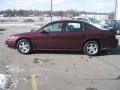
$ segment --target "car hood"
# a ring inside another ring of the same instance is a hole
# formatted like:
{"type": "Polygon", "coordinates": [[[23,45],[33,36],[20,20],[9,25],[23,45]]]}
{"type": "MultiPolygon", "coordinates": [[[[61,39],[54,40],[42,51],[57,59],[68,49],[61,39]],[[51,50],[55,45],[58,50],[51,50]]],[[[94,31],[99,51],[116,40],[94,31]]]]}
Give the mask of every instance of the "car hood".
{"type": "Polygon", "coordinates": [[[26,33],[21,33],[10,35],[12,36],[25,37],[33,36],[35,33],[39,33],[37,32],[24,32],[26,33]]]}

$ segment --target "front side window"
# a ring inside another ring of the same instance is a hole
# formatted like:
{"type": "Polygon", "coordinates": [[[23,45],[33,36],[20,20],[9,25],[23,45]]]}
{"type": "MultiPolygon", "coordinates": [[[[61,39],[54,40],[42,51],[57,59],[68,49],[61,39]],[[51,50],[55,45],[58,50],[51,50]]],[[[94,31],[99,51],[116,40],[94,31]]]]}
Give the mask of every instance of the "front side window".
{"type": "Polygon", "coordinates": [[[51,24],[47,26],[42,30],[44,30],[48,32],[61,32],[62,31],[63,23],[54,23],[56,24],[51,24]]]}
{"type": "Polygon", "coordinates": [[[66,32],[78,32],[82,30],[82,25],[80,23],[76,23],[72,22],[74,23],[67,23],[65,29],[66,32]]]}

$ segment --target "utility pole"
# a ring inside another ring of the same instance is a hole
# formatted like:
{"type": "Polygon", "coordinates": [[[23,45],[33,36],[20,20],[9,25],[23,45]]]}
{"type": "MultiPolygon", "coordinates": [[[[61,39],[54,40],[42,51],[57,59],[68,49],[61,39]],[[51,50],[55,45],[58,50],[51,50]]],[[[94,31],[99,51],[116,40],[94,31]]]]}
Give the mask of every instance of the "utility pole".
{"type": "Polygon", "coordinates": [[[117,17],[117,13],[118,5],[118,0],[115,0],[115,14],[114,19],[118,18],[117,17]]]}
{"type": "Polygon", "coordinates": [[[53,0],[51,0],[51,22],[53,18],[52,19],[53,9],[53,0]]]}

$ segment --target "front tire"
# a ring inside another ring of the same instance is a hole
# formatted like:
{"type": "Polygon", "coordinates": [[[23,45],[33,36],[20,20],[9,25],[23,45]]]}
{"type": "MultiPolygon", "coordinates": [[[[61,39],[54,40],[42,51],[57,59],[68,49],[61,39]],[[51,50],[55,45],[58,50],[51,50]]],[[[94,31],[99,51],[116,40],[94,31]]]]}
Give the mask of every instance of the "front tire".
{"type": "Polygon", "coordinates": [[[94,56],[99,54],[100,52],[100,46],[98,42],[94,41],[89,41],[87,42],[86,42],[83,49],[85,54],[90,56],[94,56]]]}
{"type": "Polygon", "coordinates": [[[17,46],[17,50],[22,54],[30,54],[32,50],[32,46],[30,41],[26,39],[22,39],[18,41],[17,46]]]}

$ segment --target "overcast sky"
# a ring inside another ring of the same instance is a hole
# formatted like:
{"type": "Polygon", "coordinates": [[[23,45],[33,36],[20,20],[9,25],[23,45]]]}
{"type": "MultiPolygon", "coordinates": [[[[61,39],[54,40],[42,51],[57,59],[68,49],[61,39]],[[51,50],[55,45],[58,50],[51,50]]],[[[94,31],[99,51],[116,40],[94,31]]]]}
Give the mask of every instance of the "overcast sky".
{"type": "MultiPolygon", "coordinates": [[[[114,11],[115,1],[116,0],[53,0],[53,10],[67,10],[72,9],[80,11],[84,11],[97,12],[109,12],[114,11]]],[[[0,0],[0,10],[13,9],[23,9],[30,10],[28,9],[41,10],[50,10],[50,4],[51,0],[0,0]]]]}

